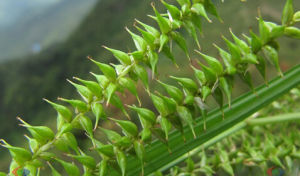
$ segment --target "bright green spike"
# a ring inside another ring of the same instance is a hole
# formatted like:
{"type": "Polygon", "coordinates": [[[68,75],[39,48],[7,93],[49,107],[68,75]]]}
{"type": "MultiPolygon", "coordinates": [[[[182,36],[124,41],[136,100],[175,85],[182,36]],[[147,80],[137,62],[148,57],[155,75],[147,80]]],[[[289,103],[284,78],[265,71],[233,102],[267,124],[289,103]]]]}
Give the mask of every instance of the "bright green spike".
{"type": "Polygon", "coordinates": [[[231,54],[232,61],[234,64],[234,65],[240,62],[241,60],[241,52],[239,48],[236,46],[238,45],[236,45],[227,39],[226,37],[222,36],[222,37],[226,43],[229,50],[231,54]]]}
{"type": "Polygon", "coordinates": [[[94,60],[90,58],[90,60],[96,64],[107,78],[113,81],[117,78],[116,72],[115,71],[113,67],[107,64],[101,63],[94,60]]]}
{"type": "Polygon", "coordinates": [[[172,38],[185,53],[186,55],[189,59],[190,61],[190,59],[187,46],[186,42],[184,38],[185,37],[182,37],[180,33],[175,31],[171,33],[172,38]]]}
{"type": "Polygon", "coordinates": [[[126,136],[131,136],[136,137],[138,134],[138,129],[137,127],[133,122],[124,120],[119,120],[111,118],[111,120],[115,121],[118,125],[119,126],[122,128],[123,132],[126,136]]]}
{"type": "Polygon", "coordinates": [[[85,101],[89,103],[91,100],[92,102],[93,94],[87,87],[86,87],[82,85],[77,84],[67,79],[67,81],[75,87],[77,91],[84,100],[85,101]]]}
{"type": "Polygon", "coordinates": [[[217,73],[211,68],[206,66],[199,61],[198,62],[198,63],[201,67],[204,73],[206,79],[209,83],[213,83],[212,84],[216,82],[217,78],[217,73]]]}
{"type": "Polygon", "coordinates": [[[186,107],[182,106],[177,106],[177,110],[178,114],[182,120],[183,121],[187,124],[189,125],[190,129],[191,129],[194,136],[195,139],[196,137],[196,135],[194,129],[194,124],[193,126],[194,121],[191,113],[186,107]]]}
{"type": "Polygon", "coordinates": [[[31,152],[23,148],[17,147],[15,147],[7,143],[5,140],[1,139],[0,141],[0,145],[3,147],[8,149],[13,159],[20,165],[22,165],[27,161],[31,160],[32,157],[31,152]]]}
{"type": "Polygon", "coordinates": [[[52,105],[53,107],[57,112],[59,114],[67,121],[70,122],[72,118],[72,112],[66,107],[55,103],[48,100],[44,98],[43,100],[52,105]]]}
{"type": "Polygon", "coordinates": [[[163,48],[167,43],[169,41],[169,37],[165,34],[162,34],[160,37],[160,38],[159,42],[160,40],[160,46],[158,52],[161,52],[163,48]]]}
{"type": "Polygon", "coordinates": [[[118,59],[121,64],[125,65],[129,65],[131,64],[131,60],[128,54],[124,52],[114,49],[106,47],[107,46],[103,46],[103,47],[111,52],[112,52],[112,53],[115,57],[116,58],[118,59]]]}
{"type": "Polygon", "coordinates": [[[162,116],[164,117],[168,115],[169,113],[168,107],[167,106],[162,98],[157,96],[153,94],[151,94],[151,98],[154,105],[157,110],[161,115],[162,116]]]}
{"type": "Polygon", "coordinates": [[[78,100],[71,99],[67,99],[59,97],[57,99],[61,101],[67,102],[67,103],[71,104],[74,108],[80,112],[86,112],[88,109],[88,107],[86,103],[82,101],[78,100]]]}
{"type": "Polygon", "coordinates": [[[282,25],[286,26],[290,24],[292,22],[294,13],[293,2],[293,0],[286,0],[286,1],[282,14],[281,22],[282,20],[282,25]]]}
{"type": "Polygon", "coordinates": [[[100,75],[90,72],[96,79],[98,83],[99,83],[102,88],[102,89],[106,89],[106,88],[108,85],[110,81],[109,80],[105,75],[100,75]]]}
{"type": "Polygon", "coordinates": [[[80,172],[78,168],[75,164],[71,163],[69,163],[65,161],[64,161],[56,158],[54,159],[62,165],[69,176],[80,176],[80,172]]]}
{"type": "Polygon", "coordinates": [[[173,19],[180,19],[181,15],[181,11],[175,6],[167,3],[163,0],[160,1],[164,4],[163,5],[168,9],[168,11],[171,15],[173,19]]]}
{"type": "Polygon", "coordinates": [[[139,23],[141,25],[146,29],[146,31],[150,32],[154,37],[155,35],[155,38],[158,38],[160,36],[160,32],[156,29],[153,27],[141,22],[142,21],[140,21],[136,19],[134,20],[139,23]]]}
{"type": "Polygon", "coordinates": [[[248,53],[250,52],[250,48],[245,41],[244,41],[240,39],[232,32],[231,28],[230,27],[230,32],[232,36],[232,37],[237,45],[245,52],[243,53],[248,53]]]}
{"type": "Polygon", "coordinates": [[[230,54],[216,45],[215,43],[214,46],[218,49],[219,53],[219,54],[223,60],[227,70],[225,70],[229,73],[227,74],[234,75],[236,72],[235,63],[232,59],[232,58],[231,54],[230,54]]]}
{"type": "Polygon", "coordinates": [[[223,67],[221,63],[215,58],[204,54],[199,51],[195,50],[195,51],[203,57],[209,65],[214,71],[215,73],[216,71],[217,75],[219,75],[223,74],[223,67]]]}
{"type": "Polygon", "coordinates": [[[168,93],[173,99],[177,101],[177,103],[181,103],[183,99],[183,95],[182,91],[178,88],[174,86],[166,84],[158,80],[159,83],[165,88],[168,93]]]}
{"type": "Polygon", "coordinates": [[[114,147],[114,152],[116,156],[117,162],[121,170],[122,174],[122,176],[125,176],[126,172],[127,158],[123,151],[119,150],[118,148],[114,147]]]}
{"type": "Polygon", "coordinates": [[[19,117],[16,118],[23,124],[20,124],[20,126],[26,127],[29,132],[30,132],[34,139],[36,139],[39,143],[44,144],[50,140],[52,140],[53,139],[55,135],[52,130],[48,127],[44,126],[33,126],[29,124],[23,120],[19,117]]]}
{"type": "Polygon", "coordinates": [[[106,89],[106,97],[107,101],[106,102],[106,106],[108,106],[108,105],[111,101],[112,96],[114,95],[117,89],[117,85],[113,83],[110,83],[106,89]]]}
{"type": "Polygon", "coordinates": [[[85,80],[75,77],[72,77],[75,79],[79,81],[83,84],[95,95],[99,98],[102,98],[102,89],[99,84],[93,81],[89,81],[85,80]]]}
{"type": "Polygon", "coordinates": [[[132,37],[133,40],[137,49],[138,50],[144,52],[146,50],[147,44],[145,40],[140,36],[132,32],[126,27],[127,28],[125,28],[132,37]]]}
{"type": "Polygon", "coordinates": [[[151,46],[151,48],[154,48],[154,43],[156,38],[155,37],[152,33],[149,32],[142,29],[135,25],[135,27],[139,30],[142,35],[144,39],[147,43],[147,44],[151,46]]]}
{"type": "Polygon", "coordinates": [[[283,74],[280,67],[279,62],[278,53],[276,49],[269,45],[268,45],[264,47],[263,50],[263,51],[265,55],[276,68],[278,73],[282,78],[283,76],[283,74]]]}
{"type": "Polygon", "coordinates": [[[197,15],[201,15],[202,16],[210,23],[212,22],[209,18],[207,14],[203,4],[199,3],[194,3],[191,8],[191,11],[197,14],[197,15]]]}
{"type": "Polygon", "coordinates": [[[171,76],[169,77],[175,80],[181,84],[181,85],[192,93],[196,92],[198,88],[197,84],[191,79],[189,78],[183,78],[171,76]]]}
{"type": "Polygon", "coordinates": [[[141,118],[139,119],[143,119],[146,120],[150,125],[151,123],[151,126],[155,124],[156,120],[156,116],[155,113],[150,110],[145,108],[141,108],[134,106],[130,106],[128,105],[129,108],[137,112],[139,117],[141,118]]]}
{"type": "Polygon", "coordinates": [[[171,26],[167,20],[163,17],[161,15],[156,9],[154,5],[154,3],[151,4],[155,13],[156,17],[156,19],[155,19],[157,22],[159,26],[161,31],[163,34],[167,34],[171,29],[171,26]]]}

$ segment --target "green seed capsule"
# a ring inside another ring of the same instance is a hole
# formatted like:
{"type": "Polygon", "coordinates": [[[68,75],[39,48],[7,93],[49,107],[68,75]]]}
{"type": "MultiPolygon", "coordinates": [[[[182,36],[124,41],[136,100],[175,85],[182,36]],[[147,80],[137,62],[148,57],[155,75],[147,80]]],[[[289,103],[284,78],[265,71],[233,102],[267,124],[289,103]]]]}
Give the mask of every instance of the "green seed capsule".
{"type": "Polygon", "coordinates": [[[144,39],[151,48],[153,48],[156,46],[154,45],[156,37],[151,33],[142,29],[135,25],[135,27],[139,30],[142,35],[144,39]]]}
{"type": "Polygon", "coordinates": [[[217,79],[217,72],[211,68],[206,66],[199,61],[198,62],[198,63],[201,67],[204,73],[206,79],[208,83],[213,84],[217,79]]]}
{"type": "Polygon", "coordinates": [[[263,50],[263,51],[266,56],[271,62],[273,64],[274,64],[280,76],[283,76],[282,72],[280,68],[279,62],[278,53],[276,49],[269,45],[268,45],[264,47],[263,50]]]}
{"type": "Polygon", "coordinates": [[[165,18],[161,16],[161,15],[156,9],[153,3],[151,4],[152,6],[156,16],[156,20],[159,26],[162,33],[164,34],[168,33],[171,29],[171,26],[165,18]]]}
{"type": "Polygon", "coordinates": [[[195,67],[191,65],[191,68],[194,70],[194,74],[197,79],[198,83],[199,81],[200,86],[201,86],[205,85],[207,81],[205,76],[204,72],[200,70],[195,68],[195,67]]]}
{"type": "Polygon", "coordinates": [[[137,49],[138,50],[143,52],[145,51],[147,47],[147,43],[146,42],[141,36],[137,35],[132,32],[126,27],[125,29],[126,29],[131,36],[134,42],[137,49]]]}
{"type": "Polygon", "coordinates": [[[94,169],[96,167],[96,163],[94,158],[83,153],[81,155],[77,155],[67,154],[68,156],[73,158],[75,159],[82,164],[87,167],[91,169],[94,169]]]}
{"type": "Polygon", "coordinates": [[[116,156],[118,164],[121,170],[122,174],[122,176],[125,176],[126,172],[126,167],[127,163],[126,156],[122,151],[115,147],[114,148],[114,152],[116,156]]]}
{"type": "Polygon", "coordinates": [[[114,81],[115,80],[117,76],[115,71],[113,67],[107,64],[101,63],[96,61],[92,59],[90,60],[95,63],[100,69],[106,77],[112,81],[114,81]]]}
{"type": "Polygon", "coordinates": [[[116,84],[112,83],[110,83],[106,89],[105,92],[106,90],[106,97],[107,101],[106,102],[106,107],[110,102],[112,97],[115,93],[117,89],[118,88],[116,84]]]}
{"type": "Polygon", "coordinates": [[[119,140],[121,139],[121,137],[117,132],[110,130],[102,128],[100,128],[105,134],[109,140],[113,143],[114,143],[119,140]]]}
{"type": "Polygon", "coordinates": [[[106,119],[106,115],[104,110],[102,104],[101,104],[97,102],[93,102],[91,106],[92,107],[92,111],[94,115],[96,118],[96,120],[94,128],[95,129],[97,128],[100,118],[106,119]]]}
{"type": "Polygon", "coordinates": [[[288,36],[296,39],[300,39],[300,29],[295,27],[286,27],[284,31],[284,34],[288,36]]]}
{"type": "Polygon", "coordinates": [[[77,152],[78,150],[78,146],[77,141],[75,137],[71,132],[66,132],[68,133],[64,133],[61,138],[62,138],[64,143],[66,144],[72,149],[77,152]]]}
{"type": "Polygon", "coordinates": [[[219,54],[222,58],[227,69],[228,74],[233,75],[236,73],[236,69],[235,67],[236,63],[232,60],[232,58],[231,54],[230,54],[216,45],[214,43],[214,46],[218,49],[219,53],[219,54]]]}
{"type": "Polygon", "coordinates": [[[130,118],[126,110],[125,109],[123,104],[120,98],[115,94],[113,96],[112,94],[111,100],[111,104],[120,109],[127,118],[130,119],[130,118]]]}
{"type": "Polygon", "coordinates": [[[204,6],[208,13],[212,14],[213,15],[221,22],[223,22],[223,21],[219,15],[213,2],[211,1],[213,0],[205,0],[204,2],[204,6]]]}
{"type": "Polygon", "coordinates": [[[194,129],[194,124],[193,126],[194,121],[191,113],[186,107],[182,106],[177,106],[177,110],[178,114],[182,120],[183,121],[189,125],[190,129],[191,129],[194,136],[195,139],[196,137],[196,135],[194,129]]]}
{"type": "Polygon", "coordinates": [[[103,47],[111,52],[112,52],[112,53],[116,59],[118,59],[119,62],[123,65],[129,65],[131,64],[131,60],[128,54],[124,52],[114,49],[106,47],[107,46],[103,46],[103,47]]]}
{"type": "Polygon", "coordinates": [[[187,46],[186,42],[184,38],[185,37],[182,37],[180,33],[175,31],[174,30],[171,34],[172,38],[177,44],[185,53],[188,58],[190,59],[187,46]]]}
{"type": "Polygon", "coordinates": [[[61,151],[67,153],[71,151],[69,151],[69,147],[68,143],[66,143],[64,138],[62,136],[60,139],[59,137],[56,141],[55,139],[54,145],[56,148],[57,149],[61,151]]]}
{"type": "Polygon", "coordinates": [[[163,99],[153,94],[151,94],[151,98],[153,103],[155,107],[162,116],[167,116],[169,113],[168,108],[163,99]]]}
{"type": "Polygon", "coordinates": [[[195,93],[197,91],[198,87],[196,83],[191,79],[187,78],[182,78],[171,76],[169,77],[175,80],[181,84],[181,85],[192,93],[195,93]]]}
{"type": "Polygon", "coordinates": [[[131,109],[137,112],[141,122],[144,128],[145,127],[150,127],[154,125],[156,121],[156,116],[153,112],[148,109],[144,108],[139,108],[135,106],[127,106],[131,109]]]}
{"type": "Polygon", "coordinates": [[[160,1],[164,4],[163,5],[168,9],[168,11],[171,15],[173,19],[179,19],[181,17],[181,13],[179,9],[175,6],[167,3],[163,0],[160,1]]]}
{"type": "Polygon", "coordinates": [[[106,156],[110,158],[113,157],[114,157],[113,145],[109,144],[105,145],[99,146],[96,148],[97,151],[106,156]]]}
{"type": "Polygon", "coordinates": [[[282,20],[281,18],[282,24],[283,25],[287,26],[288,25],[292,22],[294,13],[293,2],[293,0],[287,0],[284,7],[282,14],[282,20]]]}
{"type": "Polygon", "coordinates": [[[177,65],[174,57],[172,52],[171,51],[170,47],[166,45],[165,45],[162,50],[162,51],[167,58],[171,60],[176,67],[178,67],[178,65],[177,65]]]}
{"type": "Polygon", "coordinates": [[[159,122],[160,122],[161,127],[165,134],[165,137],[168,142],[168,136],[170,129],[171,131],[172,126],[171,122],[165,117],[161,117],[159,122]]]}
{"type": "Polygon", "coordinates": [[[34,153],[38,150],[39,146],[39,144],[37,140],[29,137],[26,135],[24,136],[27,138],[29,145],[29,147],[32,153],[34,153]]]}
{"type": "Polygon", "coordinates": [[[25,127],[30,132],[34,139],[36,139],[39,143],[44,144],[48,142],[48,141],[53,139],[55,135],[54,134],[52,130],[48,127],[44,126],[33,126],[25,122],[25,121],[18,117],[18,120],[22,123],[21,126],[25,127]]]}
{"type": "Polygon", "coordinates": [[[213,71],[217,73],[217,75],[219,75],[223,74],[223,67],[221,63],[215,58],[204,54],[196,50],[195,51],[202,56],[212,69],[213,71]]]}
{"type": "Polygon", "coordinates": [[[198,36],[196,28],[197,28],[192,21],[185,21],[184,23],[184,27],[193,38],[197,45],[199,49],[201,48],[198,38],[198,36]]]}
{"type": "Polygon", "coordinates": [[[270,31],[268,27],[263,20],[261,16],[259,18],[259,29],[260,37],[263,43],[264,44],[268,42],[270,38],[270,31]]]}
{"type": "Polygon", "coordinates": [[[141,25],[146,29],[146,31],[150,32],[154,37],[155,35],[155,38],[158,38],[160,36],[160,32],[156,29],[153,27],[141,22],[142,21],[140,21],[136,19],[135,18],[136,22],[137,22],[141,25]]]}
{"type": "Polygon", "coordinates": [[[140,99],[139,99],[137,91],[135,82],[131,79],[128,77],[124,77],[126,78],[120,78],[119,80],[119,84],[123,87],[129,90],[137,99],[139,103],[140,104],[141,104],[140,99]]]}
{"type": "Polygon", "coordinates": [[[161,52],[163,48],[167,43],[169,40],[169,38],[166,34],[162,34],[161,33],[159,42],[160,44],[158,52],[161,52]]]}
{"type": "Polygon", "coordinates": [[[203,4],[199,3],[194,3],[191,8],[191,11],[197,14],[198,15],[200,15],[204,17],[207,21],[211,23],[212,22],[209,18],[207,14],[203,4]]]}
{"type": "Polygon", "coordinates": [[[213,93],[212,92],[213,97],[219,106],[221,111],[222,111],[222,115],[224,120],[223,104],[223,94],[220,88],[221,87],[216,87],[216,88],[213,93]]]}
{"type": "Polygon", "coordinates": [[[251,38],[251,48],[253,53],[255,54],[259,51],[260,51],[262,46],[262,42],[260,38],[254,33],[250,30],[251,38]]]}
{"type": "Polygon", "coordinates": [[[259,55],[257,56],[258,64],[255,65],[257,69],[267,84],[266,73],[266,66],[265,59],[261,56],[259,55]]]}
{"type": "Polygon", "coordinates": [[[106,88],[110,82],[108,78],[104,75],[98,75],[94,73],[90,72],[97,80],[97,81],[100,85],[102,88],[102,89],[106,89],[106,88]]]}
{"type": "Polygon", "coordinates": [[[149,90],[148,75],[147,71],[146,70],[143,66],[139,65],[135,65],[134,67],[134,71],[135,73],[139,78],[140,80],[141,78],[142,83],[143,83],[147,90],[149,90]]]}
{"type": "Polygon", "coordinates": [[[232,86],[231,81],[230,81],[223,77],[220,77],[219,79],[220,83],[220,86],[224,91],[227,97],[228,101],[229,107],[231,106],[231,98],[232,86]]]}
{"type": "Polygon", "coordinates": [[[178,88],[177,87],[166,84],[160,81],[158,81],[166,90],[171,97],[175,100],[178,102],[176,103],[181,103],[183,99],[183,95],[182,91],[178,88]]]}
{"type": "Polygon", "coordinates": [[[107,170],[107,161],[108,160],[104,159],[102,160],[101,161],[99,167],[100,172],[99,170],[99,176],[106,176],[107,170]]]}
{"type": "Polygon", "coordinates": [[[23,148],[17,147],[15,147],[7,143],[5,140],[1,139],[0,141],[0,145],[3,147],[8,149],[12,157],[18,164],[18,165],[22,165],[27,161],[31,160],[32,157],[31,152],[23,148]]]}
{"type": "Polygon", "coordinates": [[[118,125],[119,126],[122,128],[123,132],[126,136],[131,136],[136,137],[138,134],[138,129],[137,127],[133,122],[129,121],[122,120],[112,119],[111,117],[111,120],[115,121],[118,125]]]}
{"type": "Polygon", "coordinates": [[[141,135],[140,133],[142,141],[146,143],[150,143],[152,140],[152,134],[150,129],[149,128],[145,128],[141,131],[141,135]]]}
{"type": "Polygon", "coordinates": [[[75,77],[73,78],[79,81],[85,85],[95,96],[101,99],[102,97],[102,89],[99,84],[93,81],[89,81],[85,80],[75,77]]]}
{"type": "Polygon", "coordinates": [[[205,101],[207,97],[211,94],[212,91],[211,90],[208,86],[204,86],[201,88],[201,92],[203,101],[205,101]]]}
{"type": "Polygon", "coordinates": [[[150,64],[152,72],[152,77],[153,79],[157,70],[157,67],[156,67],[158,60],[158,54],[155,52],[151,50],[149,50],[147,54],[147,55],[149,59],[150,64]]]}
{"type": "Polygon", "coordinates": [[[77,111],[81,112],[85,112],[88,111],[88,107],[86,103],[82,101],[79,100],[67,99],[59,97],[58,100],[60,100],[68,103],[72,105],[76,110],[77,111]]]}
{"type": "Polygon", "coordinates": [[[60,163],[62,165],[69,176],[80,176],[80,172],[77,166],[72,163],[69,163],[62,160],[56,158],[56,161],[60,163]]]}
{"type": "Polygon", "coordinates": [[[77,91],[84,100],[84,101],[88,102],[88,103],[92,101],[93,95],[91,91],[86,87],[82,85],[77,84],[69,80],[67,80],[68,82],[74,86],[77,90],[77,91]]]}
{"type": "Polygon", "coordinates": [[[145,149],[143,143],[142,143],[139,141],[135,140],[134,143],[134,149],[137,156],[141,161],[142,162],[144,161],[145,155],[145,149]]]}
{"type": "Polygon", "coordinates": [[[300,22],[300,11],[296,11],[298,12],[294,13],[293,18],[293,22],[296,22],[294,23],[299,22],[300,22]]]}
{"type": "Polygon", "coordinates": [[[240,62],[241,60],[241,52],[239,48],[236,46],[238,45],[236,45],[223,36],[222,37],[226,43],[228,48],[230,52],[232,57],[231,58],[234,65],[240,62]]]}
{"type": "Polygon", "coordinates": [[[42,99],[44,100],[53,106],[53,107],[57,112],[57,113],[61,115],[61,117],[63,117],[66,121],[70,122],[72,118],[72,112],[66,107],[52,102],[46,99],[42,99]]]}
{"type": "Polygon", "coordinates": [[[82,127],[87,133],[89,136],[93,137],[93,128],[92,121],[90,120],[91,119],[85,116],[81,116],[79,119],[79,121],[82,127]]]}
{"type": "Polygon", "coordinates": [[[250,52],[250,48],[245,41],[244,41],[240,39],[232,32],[232,31],[230,27],[230,32],[232,36],[232,38],[233,38],[236,45],[238,45],[238,46],[244,53],[248,53],[250,52]]]}

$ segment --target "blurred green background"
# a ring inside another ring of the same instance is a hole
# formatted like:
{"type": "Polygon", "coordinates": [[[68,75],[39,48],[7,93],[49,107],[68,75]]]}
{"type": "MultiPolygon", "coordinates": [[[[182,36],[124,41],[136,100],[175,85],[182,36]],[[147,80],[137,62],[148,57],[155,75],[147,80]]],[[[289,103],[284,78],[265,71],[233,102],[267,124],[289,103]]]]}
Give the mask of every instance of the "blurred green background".
{"type": "MultiPolygon", "coordinates": [[[[48,124],[55,127],[56,116],[55,111],[46,103],[41,100],[45,97],[55,101],[57,97],[75,98],[75,90],[66,81],[66,77],[70,79],[74,76],[85,78],[90,78],[89,71],[99,72],[97,68],[85,58],[89,55],[103,62],[116,62],[111,54],[100,46],[104,45],[125,51],[131,51],[134,46],[130,37],[124,29],[125,25],[134,30],[132,26],[135,18],[151,24],[157,25],[146,14],[153,14],[150,4],[153,1],[159,6],[159,0],[72,0],[47,0],[43,3],[37,0],[28,0],[21,3],[17,0],[2,0],[0,4],[0,121],[0,138],[5,138],[9,143],[21,145],[26,139],[22,136],[26,131],[19,126],[15,117],[19,116],[33,124],[48,124]],[[16,13],[10,13],[13,8],[16,13]]],[[[217,9],[225,23],[221,23],[213,18],[214,24],[203,22],[204,36],[199,39],[203,52],[217,57],[217,51],[212,45],[212,42],[224,47],[224,43],[221,39],[221,34],[229,37],[229,26],[239,37],[243,33],[248,34],[249,29],[257,30],[257,12],[259,7],[262,12],[264,19],[280,23],[282,7],[285,1],[281,0],[260,0],[244,2],[227,0],[223,3],[216,0],[217,9]]],[[[299,42],[283,37],[280,41],[280,47],[281,69],[286,70],[299,62],[300,47],[299,42]]],[[[171,74],[177,75],[190,75],[187,60],[183,52],[174,48],[175,57],[182,67],[171,74]]],[[[167,75],[169,70],[174,70],[174,65],[166,59],[161,59],[158,71],[161,76],[167,75]]],[[[0,170],[7,169],[9,161],[8,152],[1,147],[0,152],[0,170]]],[[[239,84],[235,88],[236,95],[248,90],[245,85],[239,84]]],[[[256,85],[263,81],[256,71],[253,71],[256,85]]],[[[195,42],[188,38],[190,48],[196,48],[195,42]]],[[[275,76],[275,69],[270,69],[269,78],[275,76]]],[[[295,1],[294,5],[299,11],[300,1],[295,1]]],[[[192,58],[196,58],[196,55],[192,54],[192,58]]]]}

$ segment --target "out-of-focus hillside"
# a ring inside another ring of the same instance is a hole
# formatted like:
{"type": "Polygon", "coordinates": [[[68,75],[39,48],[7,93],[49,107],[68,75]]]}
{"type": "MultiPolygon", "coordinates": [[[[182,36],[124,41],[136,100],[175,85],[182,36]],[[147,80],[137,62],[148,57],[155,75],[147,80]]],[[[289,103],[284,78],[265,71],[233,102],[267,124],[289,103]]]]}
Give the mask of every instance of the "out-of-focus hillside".
{"type": "MultiPolygon", "coordinates": [[[[41,124],[45,122],[55,121],[55,113],[48,104],[42,101],[43,96],[53,101],[59,96],[73,99],[75,91],[72,86],[66,82],[66,78],[72,78],[72,76],[77,76],[85,78],[89,76],[89,71],[99,72],[97,68],[85,58],[88,54],[99,60],[107,62],[114,62],[112,55],[101,47],[102,44],[121,50],[128,51],[133,48],[133,43],[129,35],[125,32],[124,27],[129,25],[129,28],[134,30],[132,26],[135,17],[154,25],[154,22],[149,18],[147,18],[147,14],[153,14],[150,5],[151,0],[101,0],[96,4],[90,13],[66,41],[50,46],[39,54],[20,59],[7,61],[0,65],[0,138],[7,138],[8,142],[14,144],[25,139],[20,135],[25,131],[17,126],[16,116],[21,116],[22,118],[35,124],[41,124]]],[[[229,27],[231,27],[236,34],[247,33],[250,28],[256,29],[256,24],[257,8],[259,5],[265,19],[280,22],[280,13],[285,2],[281,0],[265,0],[249,1],[245,3],[238,1],[231,1],[227,0],[222,4],[216,1],[218,10],[224,21],[224,25],[212,17],[214,24],[203,23],[204,37],[199,39],[202,46],[202,51],[211,55],[216,55],[217,51],[212,47],[212,43],[216,43],[223,47],[225,45],[220,36],[229,34],[229,27]]],[[[282,39],[280,53],[283,69],[287,69],[292,65],[299,62],[299,43],[286,39],[282,39]]],[[[182,70],[176,70],[176,74],[188,74],[187,63],[184,55],[181,51],[177,51],[175,46],[174,52],[178,61],[182,66],[182,70]]],[[[162,61],[159,70],[162,76],[166,74],[171,70],[174,70],[174,66],[168,61],[162,61]]],[[[300,1],[296,1],[294,6],[300,8],[300,1]]],[[[4,154],[4,150],[0,149],[0,156],[4,154]]],[[[0,167],[7,168],[0,161],[0,167]]],[[[192,41],[189,45],[196,47],[192,41]]],[[[195,58],[194,54],[191,58],[195,58]]]]}

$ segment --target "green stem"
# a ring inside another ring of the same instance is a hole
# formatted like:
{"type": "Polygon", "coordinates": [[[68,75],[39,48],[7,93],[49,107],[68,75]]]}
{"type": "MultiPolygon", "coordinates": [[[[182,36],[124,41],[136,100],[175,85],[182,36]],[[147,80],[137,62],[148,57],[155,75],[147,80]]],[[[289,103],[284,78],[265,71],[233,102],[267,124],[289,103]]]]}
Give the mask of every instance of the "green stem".
{"type": "Polygon", "coordinates": [[[298,113],[291,113],[285,114],[269,117],[260,118],[256,119],[252,119],[246,120],[246,122],[247,124],[252,126],[255,125],[264,125],[273,123],[286,122],[291,121],[300,120],[300,112],[296,112],[298,113]]]}

